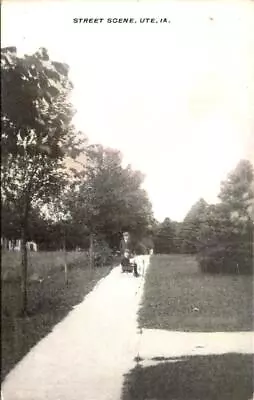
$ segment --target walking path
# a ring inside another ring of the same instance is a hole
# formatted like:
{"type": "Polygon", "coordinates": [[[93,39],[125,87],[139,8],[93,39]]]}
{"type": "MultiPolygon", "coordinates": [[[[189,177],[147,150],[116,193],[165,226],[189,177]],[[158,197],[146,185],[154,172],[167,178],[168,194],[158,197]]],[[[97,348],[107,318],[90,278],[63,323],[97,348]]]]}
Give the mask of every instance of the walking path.
{"type": "Polygon", "coordinates": [[[154,365],[165,360],[171,359],[173,360],[184,356],[205,355],[214,355],[230,353],[254,354],[254,337],[253,332],[178,332],[154,329],[144,329],[142,332],[142,337],[139,348],[139,355],[141,359],[141,364],[144,366],[154,365]],[[157,360],[152,359],[156,356],[157,360]]]}
{"type": "MultiPolygon", "coordinates": [[[[8,375],[2,385],[2,389],[4,400],[120,400],[124,376],[135,364],[134,358],[137,354],[140,336],[137,331],[137,323],[136,318],[144,281],[143,277],[136,278],[129,274],[122,274],[120,267],[115,267],[95,288],[63,321],[56,325],[52,332],[38,343],[8,375]]],[[[142,256],[138,260],[142,267],[142,260],[144,260],[146,269],[149,262],[149,256],[142,256]]]]}
{"type": "MultiPolygon", "coordinates": [[[[128,274],[122,274],[120,267],[116,267],[108,276],[101,281],[95,288],[63,321],[56,325],[52,332],[35,346],[8,375],[2,385],[4,400],[120,400],[123,383],[125,374],[136,365],[135,357],[139,356],[143,366],[159,362],[151,359],[155,357],[174,358],[186,355],[207,354],[219,354],[232,352],[247,353],[254,353],[253,332],[213,333],[175,332],[145,329],[141,331],[137,329],[137,313],[143,290],[144,281],[143,277],[136,278],[128,274]]],[[[141,267],[144,265],[145,272],[149,263],[149,256],[140,256],[138,262],[141,267]]]]}

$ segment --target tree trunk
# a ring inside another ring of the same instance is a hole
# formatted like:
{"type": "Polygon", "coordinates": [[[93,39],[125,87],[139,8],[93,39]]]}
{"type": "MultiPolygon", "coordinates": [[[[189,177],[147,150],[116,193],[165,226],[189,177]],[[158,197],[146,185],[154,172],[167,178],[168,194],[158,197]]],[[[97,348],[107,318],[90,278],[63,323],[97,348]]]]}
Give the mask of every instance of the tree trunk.
{"type": "Polygon", "coordinates": [[[26,216],[24,219],[24,224],[22,230],[21,251],[21,286],[22,302],[21,309],[22,315],[26,315],[27,313],[28,298],[27,293],[28,267],[27,246],[27,226],[28,212],[26,212],[26,216]]]}
{"type": "Polygon", "coordinates": [[[66,245],[66,231],[65,229],[64,234],[63,248],[64,254],[64,267],[65,281],[65,285],[68,286],[68,267],[67,262],[66,245]]]}
{"type": "Polygon", "coordinates": [[[94,250],[93,235],[94,234],[90,233],[90,239],[89,237],[90,241],[89,254],[89,265],[91,271],[93,269],[94,259],[94,250]]]}

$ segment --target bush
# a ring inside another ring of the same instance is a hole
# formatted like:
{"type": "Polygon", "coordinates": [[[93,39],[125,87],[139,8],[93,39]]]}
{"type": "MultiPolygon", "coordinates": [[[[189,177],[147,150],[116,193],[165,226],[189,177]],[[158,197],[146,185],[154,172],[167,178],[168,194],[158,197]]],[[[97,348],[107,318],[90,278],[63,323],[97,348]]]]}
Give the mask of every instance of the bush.
{"type": "Polygon", "coordinates": [[[148,252],[148,250],[145,244],[141,242],[138,242],[135,247],[135,251],[137,255],[141,255],[149,253],[148,252]]]}
{"type": "Polygon", "coordinates": [[[111,264],[113,257],[113,252],[111,248],[109,246],[106,241],[97,239],[94,243],[94,265],[100,267],[98,266],[103,266],[111,264]]]}
{"type": "Polygon", "coordinates": [[[198,263],[201,271],[205,273],[215,273],[238,274],[253,274],[253,268],[252,247],[250,241],[244,241],[239,238],[239,241],[227,242],[229,243],[224,242],[207,246],[200,250],[197,256],[198,263]]]}

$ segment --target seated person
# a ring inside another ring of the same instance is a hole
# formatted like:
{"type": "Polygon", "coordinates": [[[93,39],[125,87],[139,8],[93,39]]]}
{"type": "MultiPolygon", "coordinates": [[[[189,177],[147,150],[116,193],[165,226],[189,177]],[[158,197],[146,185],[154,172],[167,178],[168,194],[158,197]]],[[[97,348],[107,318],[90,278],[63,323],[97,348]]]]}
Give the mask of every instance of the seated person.
{"type": "Polygon", "coordinates": [[[133,269],[134,276],[138,276],[137,269],[137,265],[134,260],[131,260],[130,257],[130,252],[127,248],[124,252],[124,254],[122,260],[121,259],[122,272],[132,272],[133,269]]]}

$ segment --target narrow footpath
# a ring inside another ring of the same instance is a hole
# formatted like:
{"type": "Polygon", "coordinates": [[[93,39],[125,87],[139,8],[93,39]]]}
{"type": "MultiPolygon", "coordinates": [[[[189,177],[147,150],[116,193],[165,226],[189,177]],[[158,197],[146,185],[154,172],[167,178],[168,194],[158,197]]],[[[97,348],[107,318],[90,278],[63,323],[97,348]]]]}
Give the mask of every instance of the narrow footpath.
{"type": "Polygon", "coordinates": [[[235,353],[254,354],[254,339],[253,332],[181,332],[165,331],[158,329],[146,329],[138,330],[137,321],[137,315],[143,292],[145,275],[149,262],[149,256],[139,256],[138,261],[141,276],[137,278],[130,274],[121,274],[121,267],[114,268],[109,275],[100,281],[91,293],[86,296],[82,303],[76,306],[63,321],[56,325],[52,332],[37,344],[17,365],[7,376],[2,385],[3,400],[120,400],[125,375],[135,366],[137,361],[142,366],[154,365],[161,362],[177,362],[177,358],[184,356],[235,353]]]}
{"type": "MultiPolygon", "coordinates": [[[[17,365],[8,375],[2,385],[3,400],[120,400],[124,376],[130,369],[134,367],[139,345],[140,335],[137,330],[137,313],[143,290],[144,276],[136,278],[130,274],[122,274],[120,267],[115,267],[107,277],[100,281],[91,293],[62,321],[54,327],[53,331],[38,343],[17,365]]],[[[137,263],[146,270],[149,263],[149,256],[140,256],[137,263]]]]}

